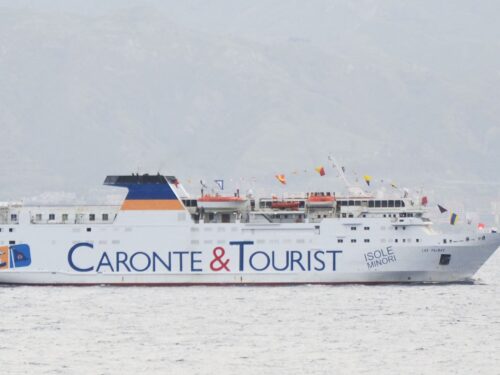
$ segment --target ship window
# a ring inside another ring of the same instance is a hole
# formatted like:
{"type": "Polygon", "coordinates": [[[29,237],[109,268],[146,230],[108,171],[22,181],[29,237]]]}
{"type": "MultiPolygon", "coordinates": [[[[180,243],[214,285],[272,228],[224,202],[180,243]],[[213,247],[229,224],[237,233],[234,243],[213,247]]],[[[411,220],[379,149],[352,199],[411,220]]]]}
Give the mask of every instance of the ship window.
{"type": "Polygon", "coordinates": [[[9,245],[13,245],[17,242],[14,241],[9,241],[9,245]]]}
{"type": "Polygon", "coordinates": [[[64,221],[68,221],[69,216],[67,215],[69,214],[62,214],[62,220],[64,221]]]}
{"type": "Polygon", "coordinates": [[[91,228],[86,228],[87,233],[88,232],[91,232],[91,228]]]}
{"type": "Polygon", "coordinates": [[[443,239],[443,243],[446,244],[447,242],[447,240],[445,239],[443,239]]]}
{"type": "Polygon", "coordinates": [[[342,213],[342,217],[345,218],[347,217],[346,213],[342,213]]]}
{"type": "Polygon", "coordinates": [[[388,203],[388,207],[394,207],[394,200],[389,200],[388,203]]]}
{"type": "Polygon", "coordinates": [[[11,221],[17,221],[17,214],[11,214],[11,221]]]}
{"type": "Polygon", "coordinates": [[[398,243],[398,239],[394,239],[394,242],[397,243],[398,243]]]}
{"type": "Polygon", "coordinates": [[[364,227],[364,230],[369,230],[370,228],[371,227],[366,227],[368,226],[364,227]]]}
{"type": "Polygon", "coordinates": [[[95,221],[95,214],[89,214],[89,221],[95,221]]]}
{"type": "Polygon", "coordinates": [[[375,206],[376,208],[380,208],[381,206],[381,201],[375,201],[375,206]]]}
{"type": "Polygon", "coordinates": [[[338,239],[338,243],[343,243],[343,239],[338,239]]]}
{"type": "Polygon", "coordinates": [[[355,201],[355,206],[361,206],[361,201],[355,201]]]}
{"type": "Polygon", "coordinates": [[[441,254],[439,264],[442,265],[449,265],[451,258],[451,254],[441,254]]]}
{"type": "Polygon", "coordinates": [[[406,230],[406,227],[404,226],[401,227],[403,228],[401,229],[406,230]]]}
{"type": "Polygon", "coordinates": [[[401,201],[397,200],[395,202],[395,207],[401,207],[401,201]]]}
{"type": "Polygon", "coordinates": [[[55,214],[49,214],[49,220],[55,220],[55,214]]]}
{"type": "Polygon", "coordinates": [[[355,201],[351,200],[347,203],[349,203],[349,206],[354,206],[354,202],[355,201]]]}
{"type": "Polygon", "coordinates": [[[388,208],[388,202],[384,200],[385,201],[380,202],[382,203],[382,207],[386,208],[387,206],[388,208]]]}
{"type": "Polygon", "coordinates": [[[109,215],[107,213],[103,213],[105,214],[102,214],[102,220],[104,221],[108,221],[109,219],[109,215]]]}
{"type": "Polygon", "coordinates": [[[351,243],[356,243],[356,239],[351,239],[351,243]]]}
{"type": "Polygon", "coordinates": [[[368,207],[372,208],[375,207],[375,202],[373,201],[369,201],[368,203],[368,207]]]}
{"type": "Polygon", "coordinates": [[[42,214],[36,214],[36,218],[35,216],[36,221],[41,221],[42,219],[42,214]]]}
{"type": "Polygon", "coordinates": [[[350,231],[355,231],[357,228],[354,226],[353,225],[350,229],[352,230],[350,231]]]}
{"type": "Polygon", "coordinates": [[[365,243],[369,243],[371,241],[368,239],[364,239],[364,240],[365,243]]]}

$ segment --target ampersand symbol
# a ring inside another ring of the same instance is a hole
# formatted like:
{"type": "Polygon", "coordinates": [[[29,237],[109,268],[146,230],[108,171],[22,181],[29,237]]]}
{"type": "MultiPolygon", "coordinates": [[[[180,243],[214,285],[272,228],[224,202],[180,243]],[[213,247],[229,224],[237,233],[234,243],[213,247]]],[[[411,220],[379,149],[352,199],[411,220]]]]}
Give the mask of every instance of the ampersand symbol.
{"type": "Polygon", "coordinates": [[[225,256],[225,251],[223,247],[217,247],[213,250],[213,253],[214,259],[210,262],[210,266],[211,270],[217,272],[222,270],[223,269],[227,270],[225,271],[230,271],[228,267],[227,266],[229,262],[229,258],[228,260],[221,259],[225,256]],[[218,264],[217,266],[215,265],[218,264]]]}

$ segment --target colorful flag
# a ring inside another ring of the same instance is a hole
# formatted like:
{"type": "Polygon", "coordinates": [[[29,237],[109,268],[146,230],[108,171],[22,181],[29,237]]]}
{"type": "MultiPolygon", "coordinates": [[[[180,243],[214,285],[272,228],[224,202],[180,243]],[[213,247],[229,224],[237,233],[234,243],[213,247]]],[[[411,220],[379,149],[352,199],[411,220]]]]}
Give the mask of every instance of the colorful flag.
{"type": "Polygon", "coordinates": [[[280,174],[275,176],[279,182],[285,185],[286,183],[286,179],[284,174],[280,174]]]}
{"type": "Polygon", "coordinates": [[[457,214],[453,213],[452,212],[450,219],[450,223],[451,225],[455,225],[456,222],[458,217],[457,214]]]}
{"type": "Polygon", "coordinates": [[[439,205],[437,205],[439,209],[441,214],[447,212],[448,210],[442,206],[438,204],[439,205]]]}
{"type": "Polygon", "coordinates": [[[320,174],[320,176],[324,176],[325,174],[325,170],[323,166],[318,166],[320,167],[316,167],[315,170],[316,172],[320,174]]]}
{"type": "Polygon", "coordinates": [[[479,230],[484,230],[485,228],[485,224],[483,223],[478,223],[478,226],[477,226],[479,230]]]}
{"type": "Polygon", "coordinates": [[[428,204],[428,200],[427,196],[423,196],[421,199],[421,204],[422,206],[426,206],[428,204]]]}
{"type": "Polygon", "coordinates": [[[393,189],[398,189],[397,185],[394,183],[389,184],[391,185],[391,187],[395,188],[393,189]]]}
{"type": "Polygon", "coordinates": [[[370,186],[370,183],[372,179],[372,177],[368,175],[366,175],[363,177],[367,185],[370,186]]]}

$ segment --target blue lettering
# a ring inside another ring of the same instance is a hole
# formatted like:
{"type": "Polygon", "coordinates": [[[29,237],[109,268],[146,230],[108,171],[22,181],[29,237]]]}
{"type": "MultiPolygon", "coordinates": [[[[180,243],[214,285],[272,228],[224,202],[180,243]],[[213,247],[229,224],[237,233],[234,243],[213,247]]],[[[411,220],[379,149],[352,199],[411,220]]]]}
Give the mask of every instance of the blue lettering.
{"type": "Polygon", "coordinates": [[[342,251],[326,251],[327,254],[332,254],[332,271],[336,271],[336,256],[338,253],[342,253],[342,251]]]}
{"type": "Polygon", "coordinates": [[[151,264],[151,260],[147,253],[141,252],[135,252],[130,258],[130,265],[134,271],[139,272],[143,272],[149,268],[151,264]],[[139,255],[143,255],[146,259],[146,266],[142,268],[137,268],[134,264],[134,259],[139,255]]]}
{"type": "Polygon", "coordinates": [[[194,272],[202,272],[202,268],[195,268],[195,263],[201,263],[201,259],[195,259],[195,255],[199,255],[202,253],[198,251],[192,251],[191,254],[191,271],[194,272]]]}
{"type": "Polygon", "coordinates": [[[124,252],[117,252],[116,255],[116,271],[119,272],[120,272],[120,264],[122,264],[127,270],[129,272],[131,271],[129,267],[126,263],[126,262],[128,258],[128,254],[124,252]],[[122,255],[123,257],[123,258],[121,257],[122,255]]]}
{"type": "Polygon", "coordinates": [[[272,251],[271,256],[272,262],[272,266],[274,270],[279,271],[285,271],[289,266],[289,253],[287,250],[285,253],[285,265],[282,267],[278,267],[276,263],[277,263],[275,257],[276,259],[276,252],[274,251],[272,251]]]}
{"type": "Polygon", "coordinates": [[[302,253],[299,251],[291,251],[291,269],[293,272],[294,268],[294,263],[297,263],[304,272],[305,270],[305,269],[301,263],[302,257],[302,253]],[[297,258],[294,256],[297,255],[297,258]]]}
{"type": "Polygon", "coordinates": [[[104,266],[108,266],[110,268],[111,272],[114,272],[114,270],[110,260],[106,252],[103,252],[98,264],[96,271],[96,272],[100,272],[100,268],[104,266]]]}
{"type": "Polygon", "coordinates": [[[262,251],[256,251],[250,256],[249,261],[249,265],[256,271],[262,271],[268,268],[270,263],[270,259],[267,253],[266,253],[262,251]],[[253,263],[253,259],[257,254],[262,254],[265,258],[266,262],[265,266],[261,268],[257,268],[253,263]]]}
{"type": "Polygon", "coordinates": [[[320,254],[324,254],[324,251],[320,250],[319,250],[314,253],[314,258],[317,262],[321,264],[321,266],[320,267],[316,266],[314,268],[315,271],[323,271],[325,268],[325,263],[323,259],[318,258],[319,253],[320,254]]]}
{"type": "Polygon", "coordinates": [[[231,245],[239,245],[239,271],[244,271],[244,246],[247,245],[252,245],[255,243],[252,241],[232,241],[228,243],[231,245]]]}
{"type": "Polygon", "coordinates": [[[168,252],[168,264],[155,252],[153,252],[153,272],[156,272],[156,263],[157,259],[168,271],[171,271],[171,254],[172,253],[168,252]]]}
{"type": "Polygon", "coordinates": [[[69,250],[68,255],[68,262],[71,268],[78,272],[89,272],[93,270],[94,268],[93,266],[86,268],[81,268],[76,266],[73,261],[73,255],[76,250],[81,247],[88,247],[93,249],[93,244],[89,243],[78,243],[80,244],[76,244],[69,250]]]}
{"type": "Polygon", "coordinates": [[[172,252],[174,253],[172,254],[179,255],[179,271],[182,272],[183,272],[183,256],[189,254],[189,252],[185,251],[180,251],[176,252],[172,252]]]}

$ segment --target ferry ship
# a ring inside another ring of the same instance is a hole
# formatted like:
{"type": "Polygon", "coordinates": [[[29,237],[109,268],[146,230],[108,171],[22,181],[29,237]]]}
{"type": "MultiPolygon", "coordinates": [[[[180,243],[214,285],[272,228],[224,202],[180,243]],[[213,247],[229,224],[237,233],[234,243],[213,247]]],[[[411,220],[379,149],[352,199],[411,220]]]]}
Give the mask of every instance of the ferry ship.
{"type": "Polygon", "coordinates": [[[443,233],[436,230],[427,215],[425,205],[408,197],[381,199],[365,194],[342,197],[330,192],[300,194],[285,198],[211,194],[192,198],[174,176],[132,174],[106,177],[105,185],[129,189],[121,206],[27,206],[11,203],[0,206],[0,283],[55,285],[253,285],[327,284],[348,283],[440,283],[469,281],[500,245],[500,235],[492,231],[477,231],[472,234],[443,233]]]}

